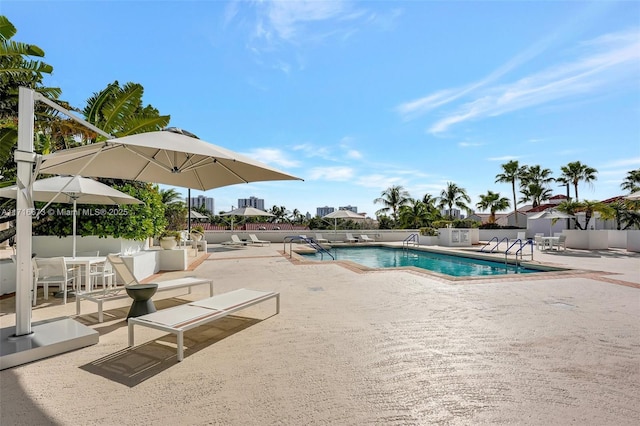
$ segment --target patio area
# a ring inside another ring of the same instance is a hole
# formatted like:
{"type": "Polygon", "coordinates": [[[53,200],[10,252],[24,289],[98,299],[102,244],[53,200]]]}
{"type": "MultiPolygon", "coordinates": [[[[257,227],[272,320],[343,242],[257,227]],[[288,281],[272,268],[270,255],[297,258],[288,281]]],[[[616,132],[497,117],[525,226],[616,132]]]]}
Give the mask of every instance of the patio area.
{"type": "MultiPolygon", "coordinates": [[[[175,337],[149,328],[136,331],[136,347],[127,348],[127,300],[108,306],[104,323],[98,323],[94,311],[75,318],[100,333],[99,344],[0,372],[1,419],[8,424],[135,424],[148,423],[257,425],[280,424],[478,424],[482,423],[631,425],[640,423],[637,396],[640,392],[640,255],[622,250],[547,252],[534,253],[536,262],[578,269],[579,273],[540,278],[523,276],[452,282],[422,274],[402,271],[361,272],[333,264],[307,264],[282,255],[282,243],[234,250],[216,244],[187,271],[165,273],[152,279],[168,279],[190,275],[213,278],[216,294],[243,287],[281,292],[281,313],[272,317],[272,305],[259,306],[189,332],[185,337],[186,355],[183,362],[176,362],[175,337]]],[[[63,305],[51,299],[33,309],[33,320],[75,315],[74,302],[63,305]]],[[[155,302],[158,309],[209,296],[204,286],[187,295],[180,291],[155,302]]],[[[0,323],[6,327],[14,322],[15,298],[0,299],[0,323]]]]}

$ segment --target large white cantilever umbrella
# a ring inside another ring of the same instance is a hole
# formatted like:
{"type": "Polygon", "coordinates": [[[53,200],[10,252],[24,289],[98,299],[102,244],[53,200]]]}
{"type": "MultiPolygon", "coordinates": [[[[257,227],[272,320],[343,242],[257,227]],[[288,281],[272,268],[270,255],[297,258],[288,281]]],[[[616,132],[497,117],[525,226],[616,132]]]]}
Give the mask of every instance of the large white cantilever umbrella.
{"type": "Polygon", "coordinates": [[[57,152],[44,157],[40,169],[40,173],[63,174],[78,174],[84,176],[105,177],[150,182],[201,190],[206,190],[236,184],[262,181],[285,180],[303,180],[245,156],[182,133],[175,131],[158,131],[133,135],[57,152]]]}
{"type": "MultiPolygon", "coordinates": [[[[32,201],[38,201],[52,203],[73,203],[72,213],[73,217],[73,243],[72,256],[76,257],[76,238],[77,204],[121,205],[126,204],[142,204],[142,201],[95,180],[78,176],[55,176],[55,177],[34,181],[32,189],[32,201]]],[[[16,184],[15,186],[0,188],[0,197],[16,199],[18,188],[16,184]]]]}

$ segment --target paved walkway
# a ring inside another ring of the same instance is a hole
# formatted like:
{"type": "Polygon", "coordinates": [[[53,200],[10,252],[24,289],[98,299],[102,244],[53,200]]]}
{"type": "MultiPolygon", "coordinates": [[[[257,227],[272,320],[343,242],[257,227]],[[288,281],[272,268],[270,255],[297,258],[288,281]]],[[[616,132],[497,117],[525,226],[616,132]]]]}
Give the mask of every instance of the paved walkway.
{"type": "MultiPolygon", "coordinates": [[[[107,305],[108,321],[99,325],[93,312],[75,319],[101,332],[98,345],[0,372],[0,405],[3,424],[113,424],[336,425],[506,424],[553,424],[634,425],[640,423],[640,290],[629,284],[640,284],[640,255],[618,250],[599,252],[569,250],[565,253],[534,253],[534,261],[585,271],[579,273],[532,279],[512,278],[454,282],[402,270],[364,272],[334,264],[307,264],[281,255],[282,244],[236,250],[214,245],[195,271],[165,273],[159,279],[190,275],[215,278],[216,294],[241,287],[278,291],[282,294],[281,313],[273,317],[274,306],[267,304],[187,333],[185,361],[176,363],[175,338],[155,330],[139,329],[136,334],[137,347],[127,348],[126,315],[129,303],[107,305]]],[[[34,320],[74,314],[74,306],[49,299],[49,304],[41,300],[33,311],[34,320]]],[[[205,288],[188,295],[176,291],[175,297],[155,302],[161,308],[208,296],[205,288]]],[[[14,324],[13,298],[0,299],[1,325],[14,324]]]]}

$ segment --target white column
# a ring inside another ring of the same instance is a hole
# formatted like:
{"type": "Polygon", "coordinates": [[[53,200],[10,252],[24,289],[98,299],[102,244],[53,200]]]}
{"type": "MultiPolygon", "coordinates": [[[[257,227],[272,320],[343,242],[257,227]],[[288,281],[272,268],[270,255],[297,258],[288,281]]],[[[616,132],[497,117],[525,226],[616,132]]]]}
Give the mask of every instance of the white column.
{"type": "Polygon", "coordinates": [[[17,244],[16,299],[16,336],[31,335],[31,292],[33,284],[33,276],[31,259],[32,247],[32,221],[31,210],[33,165],[35,160],[35,155],[33,151],[34,125],[34,91],[20,86],[19,91],[18,120],[18,144],[15,153],[15,158],[17,165],[17,177],[18,191],[16,203],[16,240],[17,244]]]}

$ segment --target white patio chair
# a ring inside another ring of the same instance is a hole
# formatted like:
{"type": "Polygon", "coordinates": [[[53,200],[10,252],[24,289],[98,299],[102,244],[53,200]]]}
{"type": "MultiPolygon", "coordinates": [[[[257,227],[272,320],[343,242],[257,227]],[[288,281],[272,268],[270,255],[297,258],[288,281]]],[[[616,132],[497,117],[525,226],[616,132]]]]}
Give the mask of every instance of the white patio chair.
{"type": "Polygon", "coordinates": [[[34,258],[34,263],[35,275],[37,278],[34,282],[34,298],[37,293],[37,286],[42,284],[44,291],[44,299],[48,299],[48,288],[50,284],[57,285],[63,294],[63,304],[66,304],[68,288],[70,283],[74,289],[76,285],[75,269],[67,267],[64,257],[56,257],[52,258],[34,258]]]}
{"type": "Polygon", "coordinates": [[[566,251],[566,235],[562,235],[564,234],[558,236],[558,240],[554,242],[554,246],[558,247],[555,249],[558,251],[559,251],[561,246],[562,246],[563,250],[566,251]]]}
{"type": "Polygon", "coordinates": [[[254,234],[249,234],[249,238],[251,239],[251,244],[259,244],[262,246],[265,244],[270,245],[271,243],[271,241],[257,239],[259,238],[254,234]]]}
{"type": "Polygon", "coordinates": [[[364,242],[375,242],[375,240],[371,238],[366,235],[362,234],[364,235],[360,235],[360,240],[364,242]]]}

